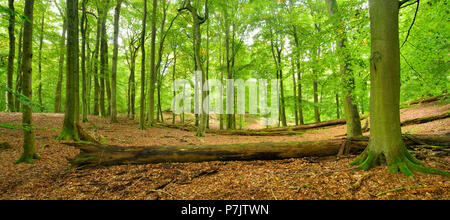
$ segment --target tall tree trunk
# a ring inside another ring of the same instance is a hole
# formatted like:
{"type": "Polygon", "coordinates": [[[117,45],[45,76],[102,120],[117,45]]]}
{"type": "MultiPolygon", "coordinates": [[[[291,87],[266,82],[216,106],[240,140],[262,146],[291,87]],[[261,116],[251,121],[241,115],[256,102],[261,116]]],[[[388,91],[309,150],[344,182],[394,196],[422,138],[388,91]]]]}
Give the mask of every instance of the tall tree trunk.
{"type": "MultiPolygon", "coordinates": [[[[23,95],[32,100],[32,43],[33,33],[33,14],[34,0],[25,0],[25,4],[24,15],[28,18],[24,22],[24,29],[23,52],[22,70],[23,74],[23,81],[22,85],[23,95]]],[[[32,123],[32,106],[28,104],[29,105],[23,105],[22,110],[23,142],[23,146],[24,150],[22,155],[16,163],[27,162],[32,164],[34,160],[39,158],[35,152],[34,141],[34,133],[32,123]]]]}
{"type": "MultiPolygon", "coordinates": [[[[205,5],[205,10],[204,17],[199,16],[198,12],[199,6],[199,1],[196,2],[195,6],[192,6],[190,0],[187,0],[184,5],[184,8],[180,10],[188,10],[191,14],[193,21],[194,46],[194,51],[195,65],[198,69],[201,75],[201,80],[200,84],[202,89],[201,96],[201,103],[198,103],[200,107],[200,120],[198,128],[195,136],[204,137],[206,132],[207,115],[203,108],[203,100],[205,100],[208,92],[203,90],[203,86],[206,82],[206,73],[204,70],[203,65],[201,61],[201,32],[200,25],[207,21],[209,12],[208,11],[208,0],[206,0],[205,5]]],[[[197,98],[195,102],[198,102],[197,98]]]]}
{"type": "Polygon", "coordinates": [[[142,26],[141,47],[141,54],[142,58],[141,67],[141,89],[140,110],[140,121],[139,126],[140,124],[140,129],[143,130],[145,129],[145,45],[146,29],[147,9],[147,0],[144,0],[144,12],[142,26]]]}
{"type": "Polygon", "coordinates": [[[298,114],[300,126],[304,124],[303,108],[302,101],[302,81],[300,59],[300,44],[296,26],[294,25],[293,24],[293,29],[294,39],[296,48],[295,59],[296,57],[297,75],[298,93],[297,97],[298,101],[298,114]]]}
{"type": "MultiPolygon", "coordinates": [[[[211,21],[207,20],[207,28],[206,32],[207,38],[206,57],[206,77],[207,95],[208,98],[207,103],[207,114],[206,129],[209,129],[210,127],[209,107],[210,105],[210,89],[208,79],[209,81],[209,74],[210,56],[210,29],[209,31],[210,26],[210,22],[211,21]]],[[[242,126],[242,123],[241,124],[242,126]]]]}
{"type": "Polygon", "coordinates": [[[354,83],[354,78],[353,73],[350,68],[351,64],[351,55],[347,51],[345,43],[346,41],[346,32],[347,31],[343,30],[344,26],[341,19],[336,0],[327,0],[327,5],[328,11],[331,17],[336,20],[333,22],[338,26],[337,43],[340,61],[340,68],[342,80],[344,84],[344,107],[347,123],[347,137],[351,137],[362,136],[361,121],[359,116],[359,112],[357,106],[353,97],[354,83]]]}
{"type": "MultiPolygon", "coordinates": [[[[106,116],[110,116],[111,114],[111,91],[111,81],[109,65],[109,46],[107,42],[107,40],[105,40],[105,45],[106,43],[104,55],[105,57],[104,65],[105,71],[105,88],[108,104],[106,112],[106,116]]],[[[105,38],[106,39],[107,39],[106,35],[105,38]]]]}
{"type": "Polygon", "coordinates": [[[82,3],[82,16],[80,25],[82,38],[81,57],[81,61],[82,83],[82,120],[83,122],[87,122],[87,108],[88,110],[87,101],[87,87],[86,66],[86,37],[87,21],[88,23],[87,16],[87,12],[86,5],[88,0],[83,0],[82,3]]]}
{"type": "Polygon", "coordinates": [[[282,53],[281,55],[282,49],[282,48],[278,49],[277,50],[277,55],[279,72],[280,80],[280,88],[281,108],[281,121],[283,126],[286,127],[287,125],[286,113],[285,106],[284,90],[283,77],[283,71],[281,61],[282,61],[281,59],[282,53]]]}
{"type": "Polygon", "coordinates": [[[106,28],[106,24],[108,8],[109,0],[105,1],[100,7],[102,7],[101,21],[101,25],[100,48],[100,103],[100,113],[103,118],[109,115],[110,105],[108,104],[108,108],[106,110],[105,97],[105,92],[108,99],[109,104],[110,102],[110,92],[109,85],[108,62],[108,48],[106,28]]]}
{"type": "Polygon", "coordinates": [[[156,28],[157,6],[158,0],[153,0],[152,26],[151,41],[150,74],[149,96],[148,111],[149,111],[148,116],[150,126],[154,126],[154,117],[155,99],[154,101],[155,85],[157,80],[157,76],[155,63],[156,53],[156,32],[157,32],[156,28]]]}
{"type": "Polygon", "coordinates": [[[336,105],[336,109],[337,119],[340,119],[340,106],[339,99],[339,95],[338,92],[335,96],[336,105]]]}
{"type": "Polygon", "coordinates": [[[134,50],[132,53],[131,58],[130,69],[129,88],[129,109],[130,119],[133,120],[134,120],[135,116],[135,103],[136,89],[135,74],[136,58],[136,54],[137,50],[134,50]]]}
{"type": "Polygon", "coordinates": [[[64,63],[66,48],[65,44],[66,46],[65,40],[66,42],[67,25],[67,21],[66,16],[62,15],[60,15],[63,16],[64,23],[63,21],[63,29],[62,34],[60,40],[60,48],[58,74],[58,78],[55,97],[55,101],[54,112],[56,113],[60,113],[61,111],[62,97],[62,83],[64,75],[64,63]]]}
{"type": "Polygon", "coordinates": [[[42,15],[39,42],[38,62],[38,83],[39,81],[38,88],[38,95],[39,105],[40,112],[43,112],[44,108],[43,109],[42,92],[42,52],[44,36],[44,30],[45,14],[45,10],[44,10],[42,15]]]}
{"type": "Polygon", "coordinates": [[[79,73],[79,49],[78,8],[78,0],[67,0],[67,27],[68,31],[67,42],[67,57],[66,64],[67,62],[66,81],[66,90],[65,113],[64,121],[62,130],[58,138],[60,140],[78,140],[78,133],[77,129],[78,119],[76,116],[77,112],[77,107],[76,102],[78,98],[76,96],[78,95],[76,91],[78,84],[77,82],[79,73]]]}
{"type": "Polygon", "coordinates": [[[86,36],[87,34],[86,41],[86,61],[87,65],[86,82],[86,101],[87,111],[87,115],[91,114],[91,101],[92,83],[92,54],[93,54],[90,48],[90,42],[89,44],[90,34],[92,32],[89,32],[90,26],[89,28],[89,24],[87,21],[86,28],[86,36]]]}
{"type": "MultiPolygon", "coordinates": [[[[22,49],[23,35],[23,30],[24,26],[22,24],[19,35],[19,44],[17,60],[17,72],[16,81],[15,92],[16,94],[20,94],[22,90],[22,77],[23,73],[22,68],[23,48],[22,49]]],[[[20,99],[18,96],[16,96],[14,102],[14,110],[17,112],[19,112],[21,108],[21,104],[20,99]]]]}
{"type": "MultiPolygon", "coordinates": [[[[175,82],[176,71],[177,57],[177,53],[176,48],[177,46],[174,47],[173,56],[174,61],[173,64],[172,81],[173,82],[175,82]]],[[[176,91],[174,89],[173,94],[173,101],[172,103],[173,109],[176,103],[175,102],[176,91]]],[[[172,118],[172,124],[175,124],[176,116],[175,111],[173,111],[172,118]]]]}
{"type": "Polygon", "coordinates": [[[117,90],[116,86],[117,82],[117,71],[118,53],[118,49],[119,45],[118,44],[119,26],[120,12],[121,8],[122,0],[117,0],[117,4],[115,9],[114,24],[114,45],[112,63],[111,85],[111,123],[116,123],[117,121],[117,111],[116,94],[117,90]]]}
{"type": "Polygon", "coordinates": [[[316,55],[313,62],[314,62],[313,73],[313,88],[314,106],[314,115],[315,121],[316,123],[321,122],[320,115],[319,105],[318,88],[318,69],[317,71],[318,65],[318,61],[320,54],[319,50],[320,49],[316,48],[316,55]]]}
{"type": "Polygon", "coordinates": [[[295,72],[295,63],[294,59],[292,59],[292,63],[291,67],[293,82],[293,89],[294,105],[294,109],[295,125],[299,125],[298,110],[298,103],[297,92],[297,88],[295,72]]]}
{"type": "Polygon", "coordinates": [[[390,172],[395,173],[401,172],[407,176],[413,176],[412,171],[419,171],[450,176],[449,172],[419,166],[420,162],[409,154],[401,135],[400,114],[400,57],[398,25],[399,11],[399,2],[388,0],[369,0],[369,9],[371,25],[371,76],[370,117],[371,133],[368,148],[351,164],[360,165],[359,169],[366,170],[383,162],[386,161],[390,172]]]}
{"type": "MultiPolygon", "coordinates": [[[[15,15],[14,0],[9,0],[8,3],[9,8],[10,12],[9,21],[8,31],[9,37],[9,50],[7,72],[7,88],[12,91],[13,89],[13,78],[14,70],[15,48],[15,15]]],[[[14,106],[14,104],[13,93],[9,91],[7,93],[7,111],[11,112],[15,111],[14,106]]]]}
{"type": "Polygon", "coordinates": [[[103,13],[100,5],[97,9],[98,15],[97,22],[96,41],[93,58],[93,72],[94,78],[93,76],[94,84],[94,99],[93,114],[97,116],[102,115],[100,102],[101,98],[101,84],[100,86],[101,81],[101,77],[99,74],[98,68],[99,64],[99,58],[100,44],[102,20],[102,16],[101,16],[103,13]]]}

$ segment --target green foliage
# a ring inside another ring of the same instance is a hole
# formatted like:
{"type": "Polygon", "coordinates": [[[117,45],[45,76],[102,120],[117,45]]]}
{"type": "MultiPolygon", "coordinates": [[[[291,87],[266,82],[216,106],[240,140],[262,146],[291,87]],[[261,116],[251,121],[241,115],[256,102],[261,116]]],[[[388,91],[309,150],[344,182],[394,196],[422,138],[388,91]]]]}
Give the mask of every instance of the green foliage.
{"type": "MultiPolygon", "coordinates": [[[[283,77],[286,109],[288,122],[293,123],[296,100],[294,94],[293,76],[302,86],[302,104],[305,122],[314,122],[314,107],[319,107],[322,120],[336,119],[336,112],[339,107],[342,114],[343,85],[339,69],[339,55],[336,50],[335,37],[339,32],[345,31],[348,39],[345,46],[351,61],[350,68],[355,78],[353,94],[361,113],[369,112],[370,74],[370,27],[367,0],[338,0],[339,14],[344,22],[341,28],[333,24],[334,18],[329,18],[324,1],[308,0],[289,0],[283,1],[269,0],[230,0],[228,1],[209,1],[209,74],[211,79],[226,78],[227,67],[225,45],[225,31],[227,26],[231,27],[230,51],[234,57],[233,73],[235,78],[247,79],[254,78],[272,79],[276,77],[277,66],[273,63],[273,55],[271,51],[271,40],[283,47],[282,61],[279,68],[283,69],[283,77]],[[312,84],[317,79],[319,86],[319,103],[314,103],[312,84]],[[301,81],[297,76],[296,62],[300,63],[301,81]],[[294,36],[294,28],[298,35],[298,48],[294,36]],[[340,105],[336,105],[336,93],[339,97],[340,105]],[[317,56],[315,50],[320,48],[320,52],[317,56]]],[[[423,96],[438,95],[449,90],[449,48],[450,31],[448,19],[448,1],[424,0],[420,2],[419,12],[407,41],[401,50],[402,78],[401,101],[406,102],[423,96]]],[[[42,79],[39,83],[37,76],[38,64],[38,37],[33,38],[33,99],[31,100],[16,92],[16,81],[13,90],[6,89],[6,68],[8,49],[8,36],[7,32],[8,16],[3,16],[11,13],[4,0],[0,4],[1,23],[0,31],[0,93],[11,92],[25,105],[32,105],[34,111],[53,111],[58,74],[58,61],[60,54],[59,42],[62,29],[65,1],[36,1],[34,21],[36,25],[45,17],[44,32],[44,43],[42,53],[42,79]],[[38,105],[37,88],[41,82],[43,90],[43,106],[38,105]]],[[[192,79],[194,70],[193,45],[192,38],[193,34],[191,17],[181,12],[168,33],[162,52],[161,75],[161,110],[166,111],[171,109],[173,92],[171,91],[174,60],[174,51],[177,55],[175,79],[192,79]]],[[[119,113],[125,114],[128,109],[128,96],[130,65],[130,45],[132,41],[140,42],[141,25],[143,12],[143,1],[127,0],[122,8],[120,24],[120,41],[117,81],[117,108],[119,113]]],[[[96,43],[97,7],[101,0],[94,0],[87,3],[88,19],[88,70],[91,80],[91,110],[94,102],[94,89],[93,76],[98,74],[93,72],[94,62],[92,58],[96,43]]],[[[402,43],[412,22],[415,11],[415,5],[400,9],[400,39],[402,43]]],[[[23,0],[18,0],[14,2],[16,7],[16,49],[19,50],[19,33],[25,19],[23,15],[23,0]]],[[[142,54],[138,49],[136,61],[136,112],[139,111],[141,77],[140,72],[142,54]]],[[[167,1],[166,30],[171,20],[178,14],[183,1],[167,1]]],[[[110,9],[107,21],[108,41],[112,41],[112,19],[114,13],[110,9]]],[[[207,55],[206,25],[202,25],[202,54],[207,55]]],[[[157,17],[158,34],[156,45],[159,46],[159,26],[164,17],[163,8],[159,7],[157,17]]],[[[0,95],[0,112],[6,109],[5,95],[0,95]]],[[[17,79],[19,59],[16,55],[14,80],[17,79]]],[[[192,0],[193,4],[199,3],[202,8],[206,0],[192,0]]],[[[150,42],[146,40],[146,48],[149,52],[150,42]]],[[[112,52],[112,42],[109,47],[110,59],[112,52]]],[[[63,80],[63,101],[64,99],[65,84],[63,80]]],[[[39,34],[39,24],[34,32],[39,34]]],[[[111,1],[111,9],[115,2],[111,1]]],[[[206,63],[205,55],[202,62],[206,63]]]]}

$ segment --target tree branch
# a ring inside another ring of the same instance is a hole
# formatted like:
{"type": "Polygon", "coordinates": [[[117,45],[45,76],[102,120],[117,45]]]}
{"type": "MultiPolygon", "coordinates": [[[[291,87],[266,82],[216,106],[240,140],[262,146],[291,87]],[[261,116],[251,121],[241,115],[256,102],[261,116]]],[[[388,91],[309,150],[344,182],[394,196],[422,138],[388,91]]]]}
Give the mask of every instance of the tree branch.
{"type": "Polygon", "coordinates": [[[413,20],[411,25],[408,30],[408,32],[404,42],[402,44],[400,48],[401,49],[407,41],[409,37],[410,33],[411,30],[415,22],[419,8],[420,2],[419,0],[416,1],[417,5],[413,20]]]}

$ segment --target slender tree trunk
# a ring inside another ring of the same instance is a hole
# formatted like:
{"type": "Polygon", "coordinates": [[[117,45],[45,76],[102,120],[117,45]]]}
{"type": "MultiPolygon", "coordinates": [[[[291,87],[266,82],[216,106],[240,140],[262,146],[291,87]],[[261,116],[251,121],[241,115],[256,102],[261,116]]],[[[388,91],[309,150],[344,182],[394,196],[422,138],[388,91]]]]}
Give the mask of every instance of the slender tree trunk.
{"type": "MultiPolygon", "coordinates": [[[[13,89],[13,78],[14,70],[15,48],[15,15],[14,0],[9,0],[8,3],[9,8],[10,12],[9,21],[8,31],[9,37],[9,50],[7,72],[7,88],[12,91],[13,89]]],[[[15,111],[14,106],[14,104],[13,93],[9,91],[7,93],[7,111],[11,112],[15,111]]]]}
{"type": "Polygon", "coordinates": [[[100,48],[100,103],[100,113],[103,118],[109,115],[110,106],[108,104],[108,109],[106,109],[105,98],[105,92],[108,99],[108,103],[110,103],[110,92],[109,85],[108,62],[108,48],[106,28],[107,13],[108,11],[107,6],[108,8],[109,1],[105,1],[100,7],[102,7],[101,21],[101,25],[100,48]]]}
{"type": "Polygon", "coordinates": [[[340,119],[340,108],[339,97],[338,92],[335,96],[336,105],[336,109],[337,119],[340,119]]]}
{"type": "Polygon", "coordinates": [[[136,51],[138,50],[134,50],[132,54],[131,61],[130,69],[129,90],[130,95],[129,99],[130,103],[129,105],[130,119],[133,120],[134,120],[135,116],[135,104],[136,88],[135,75],[136,51]]]}
{"type": "Polygon", "coordinates": [[[65,16],[64,15],[63,30],[60,40],[60,46],[59,63],[58,80],[56,89],[55,100],[55,104],[54,108],[55,113],[60,113],[61,111],[62,97],[62,82],[64,75],[64,62],[66,49],[65,45],[67,29],[67,20],[65,16]]]}
{"type": "Polygon", "coordinates": [[[297,97],[298,101],[298,114],[300,126],[304,124],[303,108],[302,101],[302,80],[300,60],[300,44],[296,26],[294,25],[293,24],[294,42],[295,40],[296,52],[296,57],[297,75],[298,93],[297,97]]]}
{"type": "Polygon", "coordinates": [[[94,86],[94,103],[93,114],[97,116],[102,115],[103,117],[103,112],[102,112],[100,103],[101,97],[101,92],[102,92],[100,83],[102,82],[101,79],[102,78],[99,74],[98,68],[99,64],[99,60],[100,42],[102,27],[102,16],[100,16],[104,13],[102,11],[101,6],[99,6],[97,12],[98,10],[97,28],[96,37],[96,41],[93,58],[93,64],[94,86]]]}
{"type": "MultiPolygon", "coordinates": [[[[233,119],[234,113],[230,112],[230,110],[234,112],[234,108],[230,108],[234,105],[234,85],[230,83],[227,83],[226,105],[227,113],[226,111],[227,121],[226,128],[229,130],[233,129],[233,119]]],[[[232,57],[232,53],[230,56],[230,26],[228,18],[228,13],[226,13],[225,16],[226,21],[225,22],[226,27],[225,32],[225,39],[226,55],[225,60],[226,58],[227,72],[227,79],[231,80],[232,78],[233,80],[233,73],[231,68],[232,57]]]]}
{"type": "Polygon", "coordinates": [[[44,10],[42,15],[39,42],[38,62],[38,83],[39,81],[38,88],[38,95],[39,105],[40,112],[43,112],[44,108],[43,109],[42,92],[42,52],[44,36],[44,30],[45,14],[45,10],[44,10]]]}
{"type": "Polygon", "coordinates": [[[209,81],[209,74],[210,56],[210,32],[209,28],[210,26],[210,22],[211,21],[207,20],[207,28],[206,32],[207,38],[206,59],[206,77],[207,93],[207,97],[208,97],[207,102],[207,104],[208,102],[206,111],[207,111],[206,129],[209,129],[210,127],[210,117],[209,113],[210,99],[210,89],[208,79],[209,81]]]}
{"type": "Polygon", "coordinates": [[[148,116],[149,118],[149,125],[152,126],[154,125],[154,117],[155,99],[154,101],[155,95],[155,85],[157,80],[157,76],[155,63],[156,53],[156,31],[157,33],[156,24],[157,10],[158,0],[153,0],[152,26],[151,42],[150,73],[149,97],[149,106],[148,104],[149,112],[148,116]]]}
{"type": "MultiPolygon", "coordinates": [[[[105,71],[105,87],[108,104],[106,112],[106,116],[110,116],[111,114],[111,99],[111,81],[109,65],[109,47],[106,40],[105,45],[106,43],[104,55],[105,57],[104,65],[105,71]]],[[[106,36],[105,37],[107,40],[106,36]]]]}
{"type": "Polygon", "coordinates": [[[76,91],[78,85],[77,81],[78,79],[77,75],[79,74],[79,49],[78,8],[78,0],[67,0],[67,27],[68,31],[67,44],[67,55],[66,88],[65,116],[62,130],[58,138],[60,140],[78,140],[78,130],[77,132],[78,117],[76,117],[77,111],[77,107],[76,102],[78,98],[76,96],[78,95],[76,91]]]}
{"type": "Polygon", "coordinates": [[[350,137],[362,136],[362,132],[361,125],[358,108],[353,97],[354,83],[354,78],[353,73],[350,68],[351,56],[347,51],[345,43],[346,41],[346,33],[343,27],[339,12],[338,7],[336,0],[327,0],[327,7],[331,18],[332,17],[336,17],[335,23],[339,28],[337,36],[337,43],[341,66],[340,64],[341,74],[342,80],[344,84],[344,107],[347,123],[347,135],[350,139],[350,137]]]}
{"type": "Polygon", "coordinates": [[[286,127],[287,125],[286,113],[285,106],[284,90],[283,77],[283,71],[281,63],[281,56],[282,48],[278,49],[277,50],[277,56],[279,69],[280,83],[281,107],[281,121],[283,126],[286,127]]]}
{"type": "Polygon", "coordinates": [[[118,44],[119,26],[120,12],[121,8],[122,0],[117,0],[117,4],[115,9],[114,24],[114,45],[112,62],[112,66],[111,87],[111,123],[116,123],[117,121],[117,111],[116,94],[117,90],[116,86],[117,82],[117,71],[118,53],[118,49],[119,45],[118,44]]]}
{"type": "Polygon", "coordinates": [[[140,129],[143,130],[145,129],[145,45],[146,29],[147,9],[147,0],[144,0],[144,12],[142,26],[141,47],[141,54],[142,58],[141,67],[141,90],[140,109],[140,129]]]}
{"type": "MultiPolygon", "coordinates": [[[[23,50],[22,46],[23,38],[23,30],[24,26],[22,26],[22,27],[19,34],[19,44],[17,60],[17,72],[16,81],[15,92],[16,94],[20,94],[22,90],[22,79],[23,73],[22,68],[23,50]]],[[[14,110],[17,112],[19,112],[21,108],[21,104],[20,99],[18,96],[16,96],[14,102],[14,110]]]]}
{"type": "MultiPolygon", "coordinates": [[[[33,14],[34,0],[25,0],[25,4],[24,15],[28,18],[24,22],[24,29],[23,52],[22,70],[23,74],[23,81],[22,83],[23,95],[32,100],[32,55],[33,21],[33,14]]],[[[39,158],[35,152],[34,141],[34,133],[32,123],[32,105],[23,105],[22,110],[23,141],[23,148],[24,150],[20,159],[15,163],[27,162],[32,164],[34,160],[39,158]]]]}
{"type": "Polygon", "coordinates": [[[295,124],[296,126],[299,125],[298,110],[298,103],[297,92],[297,88],[295,72],[295,62],[293,58],[292,60],[292,72],[293,84],[293,88],[294,106],[294,110],[295,124]]]}
{"type": "MultiPolygon", "coordinates": [[[[174,48],[173,54],[174,60],[173,67],[172,78],[172,82],[175,82],[176,70],[177,59],[177,55],[176,46],[174,48]]],[[[175,124],[176,116],[175,111],[173,111],[172,118],[172,124],[175,124]]],[[[174,97],[176,96],[176,92],[174,89],[173,94],[173,101],[172,106],[175,106],[175,101],[174,97]]]]}
{"type": "Polygon", "coordinates": [[[89,39],[90,39],[90,35],[89,28],[90,30],[89,24],[87,21],[86,28],[86,32],[87,30],[86,36],[87,34],[86,41],[86,54],[87,52],[86,59],[87,64],[86,83],[86,101],[87,115],[90,115],[91,113],[91,102],[92,82],[92,60],[91,55],[92,57],[92,52],[90,48],[89,39]]]}
{"type": "Polygon", "coordinates": [[[86,40],[87,18],[87,10],[86,8],[87,0],[83,0],[82,3],[82,16],[80,25],[82,38],[81,57],[81,61],[82,83],[82,120],[83,122],[87,122],[87,108],[88,110],[87,101],[87,87],[86,66],[86,40]]]}
{"type": "Polygon", "coordinates": [[[318,65],[318,61],[320,54],[320,52],[318,48],[316,48],[316,53],[314,58],[313,77],[313,87],[314,105],[314,113],[315,121],[316,123],[321,122],[320,115],[319,105],[318,88],[318,69],[317,71],[318,65]]]}

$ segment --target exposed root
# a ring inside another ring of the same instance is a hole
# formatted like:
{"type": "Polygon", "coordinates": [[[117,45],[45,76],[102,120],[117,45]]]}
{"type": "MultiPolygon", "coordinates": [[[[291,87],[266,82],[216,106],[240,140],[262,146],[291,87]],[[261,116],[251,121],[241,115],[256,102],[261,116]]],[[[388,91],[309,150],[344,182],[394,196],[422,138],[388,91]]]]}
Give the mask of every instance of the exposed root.
{"type": "MultiPolygon", "coordinates": [[[[394,156],[387,159],[388,170],[392,173],[397,174],[399,171],[408,177],[414,177],[414,171],[419,172],[430,174],[434,174],[446,176],[450,176],[450,172],[443,170],[432,168],[428,168],[421,166],[423,163],[415,158],[406,150],[399,156],[394,156]]],[[[379,162],[383,159],[384,155],[380,153],[375,153],[367,149],[353,161],[350,165],[358,165],[357,170],[368,170],[373,167],[382,164],[379,162]]]]}
{"type": "Polygon", "coordinates": [[[77,141],[79,140],[78,133],[76,129],[73,129],[63,128],[61,132],[57,138],[57,140],[68,141],[74,140],[77,141]]]}
{"type": "Polygon", "coordinates": [[[29,155],[25,155],[25,154],[20,157],[22,158],[20,158],[15,162],[13,163],[16,164],[17,164],[25,162],[31,164],[35,162],[35,159],[40,159],[41,157],[34,153],[35,154],[29,155]]]}

